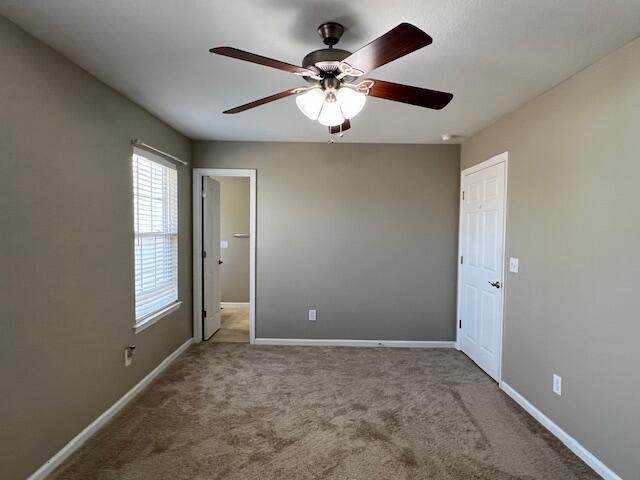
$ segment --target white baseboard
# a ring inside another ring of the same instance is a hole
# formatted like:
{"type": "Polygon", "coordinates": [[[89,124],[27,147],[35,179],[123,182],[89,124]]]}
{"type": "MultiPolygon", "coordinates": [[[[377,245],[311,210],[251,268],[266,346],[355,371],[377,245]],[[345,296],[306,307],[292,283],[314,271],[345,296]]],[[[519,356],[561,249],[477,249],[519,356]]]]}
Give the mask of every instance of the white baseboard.
{"type": "Polygon", "coordinates": [[[525,398],[505,382],[501,382],[500,388],[554,435],[575,454],[580,458],[605,480],[622,480],[622,478],[615,473],[577,441],[534,406],[525,398]]]}
{"type": "Polygon", "coordinates": [[[191,345],[193,339],[190,339],[182,345],[167,357],[155,368],[137,384],[76,436],[26,480],[39,480],[43,479],[48,475],[81,446],[102,427],[108,422],[134,398],[139,393],[147,386],[180,355],[191,345]]]}
{"type": "Polygon", "coordinates": [[[406,348],[455,348],[455,342],[451,341],[408,341],[386,340],[358,340],[336,339],[297,339],[275,338],[255,338],[255,345],[271,345],[294,346],[332,346],[355,347],[383,347],[406,348]]]}
{"type": "Polygon", "coordinates": [[[221,302],[221,306],[224,307],[234,308],[244,307],[248,308],[250,304],[249,302],[221,302]]]}

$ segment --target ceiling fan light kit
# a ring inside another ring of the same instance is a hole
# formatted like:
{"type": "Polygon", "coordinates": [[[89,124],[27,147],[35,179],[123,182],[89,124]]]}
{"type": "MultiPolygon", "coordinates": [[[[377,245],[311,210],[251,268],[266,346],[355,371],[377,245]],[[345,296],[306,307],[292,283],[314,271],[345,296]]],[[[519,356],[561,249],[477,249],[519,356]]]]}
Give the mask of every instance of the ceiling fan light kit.
{"type": "Polygon", "coordinates": [[[301,112],[311,120],[316,120],[323,125],[330,127],[343,124],[345,120],[354,118],[364,107],[366,100],[366,95],[358,90],[345,86],[337,88],[323,88],[319,87],[311,88],[296,97],[296,103],[301,112]]]}
{"type": "Polygon", "coordinates": [[[303,60],[303,67],[297,66],[230,47],[219,47],[209,50],[214,53],[290,72],[303,77],[312,86],[294,88],[227,110],[222,113],[235,114],[292,95],[297,95],[296,103],[300,111],[308,118],[328,127],[330,134],[343,132],[351,127],[350,121],[364,109],[367,95],[437,110],[444,108],[453,98],[453,94],[372,79],[359,80],[366,73],[432,43],[431,37],[415,26],[404,22],[354,53],[333,47],[338,43],[345,29],[337,22],[328,22],[318,26],[318,33],[327,47],[307,54],[303,60]]]}

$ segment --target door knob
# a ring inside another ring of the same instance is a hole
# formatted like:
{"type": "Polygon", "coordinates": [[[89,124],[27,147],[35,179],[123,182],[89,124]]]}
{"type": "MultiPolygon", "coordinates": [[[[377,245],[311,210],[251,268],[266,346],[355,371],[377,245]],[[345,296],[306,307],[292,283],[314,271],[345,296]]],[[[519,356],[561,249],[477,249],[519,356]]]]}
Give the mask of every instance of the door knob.
{"type": "Polygon", "coordinates": [[[218,262],[219,265],[223,264],[223,261],[219,259],[218,262]]]}
{"type": "Polygon", "coordinates": [[[488,282],[490,285],[494,287],[499,289],[501,286],[499,281],[495,281],[497,282],[488,282]]]}

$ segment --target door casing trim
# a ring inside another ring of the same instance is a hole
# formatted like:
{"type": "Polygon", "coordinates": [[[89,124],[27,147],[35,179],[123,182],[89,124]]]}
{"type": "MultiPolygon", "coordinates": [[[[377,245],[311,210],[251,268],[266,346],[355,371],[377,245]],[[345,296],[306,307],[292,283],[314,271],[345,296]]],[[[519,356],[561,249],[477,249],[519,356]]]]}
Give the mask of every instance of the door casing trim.
{"type": "Polygon", "coordinates": [[[257,206],[256,183],[257,173],[256,169],[198,168],[194,168],[192,175],[193,183],[192,187],[193,199],[193,343],[203,342],[202,321],[203,300],[202,295],[202,253],[203,249],[202,242],[202,178],[208,176],[241,177],[249,177],[250,185],[250,236],[249,240],[250,246],[249,305],[249,317],[250,343],[255,344],[256,302],[256,230],[257,206]]]}
{"type": "Polygon", "coordinates": [[[460,260],[462,253],[462,223],[463,201],[462,194],[464,186],[464,176],[504,163],[505,167],[504,196],[503,235],[502,270],[502,286],[503,292],[501,306],[501,327],[500,325],[501,335],[498,356],[499,357],[498,368],[498,384],[502,384],[502,356],[505,333],[505,305],[507,289],[506,264],[506,255],[507,249],[506,238],[508,210],[508,180],[509,152],[506,151],[461,171],[460,180],[459,206],[458,245],[457,268],[457,284],[456,315],[456,348],[462,351],[461,338],[460,318],[461,314],[461,291],[462,267],[460,260]]]}

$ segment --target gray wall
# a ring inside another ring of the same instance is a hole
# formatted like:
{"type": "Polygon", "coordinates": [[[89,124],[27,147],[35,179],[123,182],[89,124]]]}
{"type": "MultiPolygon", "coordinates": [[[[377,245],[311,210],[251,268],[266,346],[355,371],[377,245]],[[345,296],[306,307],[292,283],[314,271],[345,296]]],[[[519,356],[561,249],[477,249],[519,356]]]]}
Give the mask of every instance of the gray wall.
{"type": "Polygon", "coordinates": [[[0,446],[0,479],[25,479],[191,336],[191,273],[190,170],[179,166],[180,297],[185,302],[179,310],[141,333],[134,336],[134,282],[131,153],[130,138],[138,137],[189,160],[191,142],[0,16],[0,205],[0,304],[3,310],[0,325],[0,446]],[[139,347],[132,367],[124,368],[123,348],[134,342],[139,347]]]}
{"type": "Polygon", "coordinates": [[[195,142],[194,167],[257,168],[257,337],[413,340],[453,340],[455,333],[455,301],[459,164],[459,146],[267,143],[217,142],[195,142]],[[308,321],[308,308],[319,310],[316,323],[308,321]]]}
{"type": "Polygon", "coordinates": [[[249,238],[234,238],[233,233],[249,233],[250,219],[250,183],[248,177],[213,177],[220,185],[220,224],[221,240],[228,241],[228,248],[221,250],[221,258],[224,262],[221,266],[221,293],[223,302],[249,302],[249,238]]]}
{"type": "Polygon", "coordinates": [[[503,379],[626,480],[640,480],[640,367],[638,341],[640,337],[640,296],[638,292],[640,268],[640,226],[635,193],[640,175],[640,40],[636,40],[511,114],[463,144],[462,164],[465,168],[506,150],[510,153],[506,255],[520,257],[520,273],[507,278],[503,379]],[[552,373],[563,376],[563,397],[552,394],[552,373]]]}

